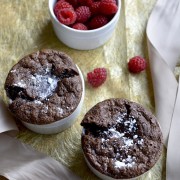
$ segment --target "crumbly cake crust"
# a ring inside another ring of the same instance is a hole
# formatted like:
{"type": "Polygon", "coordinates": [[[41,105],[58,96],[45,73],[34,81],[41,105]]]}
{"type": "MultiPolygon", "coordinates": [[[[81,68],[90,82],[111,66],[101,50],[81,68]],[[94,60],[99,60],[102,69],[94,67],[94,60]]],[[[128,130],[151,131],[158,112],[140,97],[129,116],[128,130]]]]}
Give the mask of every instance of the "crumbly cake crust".
{"type": "Polygon", "coordinates": [[[82,82],[77,68],[70,57],[64,53],[56,50],[45,49],[34,53],[27,56],[21,59],[10,71],[6,79],[5,86],[6,93],[9,98],[11,102],[9,108],[16,118],[29,123],[36,124],[48,124],[59,120],[64,118],[68,116],[75,110],[79,103],[81,98],[82,92],[82,82]]]}
{"type": "Polygon", "coordinates": [[[83,127],[82,140],[82,148],[85,156],[91,165],[93,167],[102,173],[106,175],[116,179],[127,178],[132,178],[141,175],[147,171],[152,168],[159,158],[160,157],[163,145],[162,140],[162,134],[158,123],[154,115],[145,109],[140,105],[136,103],[123,99],[109,99],[95,105],[93,108],[88,111],[81,123],[83,127]]]}

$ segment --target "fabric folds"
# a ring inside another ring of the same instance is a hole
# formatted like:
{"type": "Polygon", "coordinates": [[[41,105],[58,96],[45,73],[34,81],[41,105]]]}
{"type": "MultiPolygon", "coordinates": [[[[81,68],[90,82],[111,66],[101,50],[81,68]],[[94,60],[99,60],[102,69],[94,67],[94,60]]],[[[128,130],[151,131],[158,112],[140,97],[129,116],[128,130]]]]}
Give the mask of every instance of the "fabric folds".
{"type": "Polygon", "coordinates": [[[55,160],[41,153],[36,151],[29,146],[21,142],[13,137],[18,131],[18,130],[12,117],[7,109],[5,104],[0,97],[0,159],[1,163],[0,168],[0,175],[1,175],[11,180],[23,180],[21,179],[30,180],[34,179],[39,180],[43,179],[60,180],[68,180],[70,179],[77,180],[80,179],[71,172],[71,171],[55,160]]]}
{"type": "Polygon", "coordinates": [[[180,148],[180,143],[179,139],[180,135],[180,96],[179,83],[174,74],[175,67],[179,63],[180,53],[180,38],[178,38],[180,33],[180,23],[179,19],[180,15],[180,0],[159,0],[155,6],[149,19],[147,27],[148,46],[150,62],[151,71],[153,83],[155,98],[156,110],[156,114],[161,126],[164,137],[164,142],[167,147],[166,176],[166,180],[178,180],[180,176],[180,170],[179,172],[180,162],[180,152],[176,150],[180,148]]]}

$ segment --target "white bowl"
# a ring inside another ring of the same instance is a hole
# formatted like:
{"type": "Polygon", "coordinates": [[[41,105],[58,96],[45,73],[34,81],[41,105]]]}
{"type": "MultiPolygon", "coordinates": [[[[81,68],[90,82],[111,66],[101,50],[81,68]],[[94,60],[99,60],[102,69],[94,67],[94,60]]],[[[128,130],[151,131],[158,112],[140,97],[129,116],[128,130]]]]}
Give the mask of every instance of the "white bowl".
{"type": "Polygon", "coordinates": [[[78,30],[74,29],[60,23],[56,17],[53,10],[56,2],[58,1],[56,0],[49,0],[49,7],[51,19],[55,33],[59,39],[61,41],[66,45],[72,48],[80,50],[89,50],[94,49],[101,46],[106,42],[109,40],[113,33],[116,25],[119,19],[120,13],[121,4],[121,0],[117,0],[118,8],[118,10],[114,16],[111,21],[102,27],[94,30],[86,30],[88,31],[78,30]]]}
{"type": "Polygon", "coordinates": [[[32,131],[33,131],[40,134],[53,134],[61,132],[70,127],[75,121],[81,110],[84,99],[85,89],[84,79],[82,73],[78,67],[77,65],[77,69],[78,68],[82,83],[82,89],[83,89],[81,98],[80,102],[77,107],[72,114],[71,114],[67,117],[55,122],[50,124],[40,125],[33,124],[22,121],[23,125],[32,131]]]}

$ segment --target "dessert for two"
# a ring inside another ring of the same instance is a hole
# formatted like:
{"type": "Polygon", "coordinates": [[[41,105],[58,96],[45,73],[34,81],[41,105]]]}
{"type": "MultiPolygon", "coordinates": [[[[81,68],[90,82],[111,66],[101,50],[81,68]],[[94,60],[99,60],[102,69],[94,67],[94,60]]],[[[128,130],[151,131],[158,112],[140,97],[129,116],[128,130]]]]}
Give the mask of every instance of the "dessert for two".
{"type": "MultiPolygon", "coordinates": [[[[83,153],[86,161],[91,170],[100,178],[109,180],[116,179],[133,179],[142,175],[152,168],[158,160],[161,154],[163,145],[162,142],[162,134],[158,122],[154,115],[138,104],[124,99],[115,99],[111,98],[98,103],[87,112],[81,123],[83,127],[81,141],[83,153]]],[[[43,134],[52,134],[60,132],[71,126],[75,121],[82,108],[85,90],[83,75],[78,67],[68,55],[57,50],[45,49],[36,52],[26,56],[11,68],[7,76],[5,84],[5,88],[9,101],[9,108],[16,119],[21,121],[26,127],[35,132],[43,134]]]]}

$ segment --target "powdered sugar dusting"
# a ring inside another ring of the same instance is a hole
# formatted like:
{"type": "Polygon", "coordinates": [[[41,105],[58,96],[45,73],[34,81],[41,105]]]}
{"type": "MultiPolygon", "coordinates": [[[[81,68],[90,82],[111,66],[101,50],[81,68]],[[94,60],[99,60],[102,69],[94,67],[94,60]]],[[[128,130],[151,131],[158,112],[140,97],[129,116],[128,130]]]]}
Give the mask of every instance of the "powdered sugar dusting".
{"type": "MultiPolygon", "coordinates": [[[[57,76],[53,75],[49,72],[49,69],[46,69],[46,74],[40,75],[42,74],[37,74],[31,75],[28,77],[24,77],[26,78],[22,79],[18,82],[13,84],[15,86],[17,86],[23,88],[28,88],[32,92],[33,96],[37,96],[35,97],[41,100],[43,100],[45,99],[52,94],[55,90],[57,86],[59,79],[57,76]]],[[[38,105],[38,102],[34,102],[37,103],[38,105]]]]}
{"type": "Polygon", "coordinates": [[[113,135],[110,137],[115,138],[113,137],[119,138],[124,136],[124,133],[122,133],[118,132],[115,128],[111,128],[107,130],[113,135]]]}
{"type": "MultiPolygon", "coordinates": [[[[133,145],[134,143],[133,139],[130,138],[125,136],[125,132],[119,133],[121,132],[117,131],[115,127],[112,127],[107,130],[103,131],[103,135],[104,133],[107,137],[108,136],[109,139],[116,138],[121,138],[122,139],[124,143],[124,147],[127,146],[125,147],[129,147],[133,145]]],[[[104,137],[103,139],[103,143],[105,141],[104,137]]]]}
{"type": "Polygon", "coordinates": [[[59,107],[57,109],[59,114],[63,114],[63,109],[59,107]]]}
{"type": "Polygon", "coordinates": [[[137,122],[135,118],[133,116],[127,117],[127,114],[124,113],[117,117],[117,121],[119,126],[116,125],[116,126],[111,127],[103,132],[102,134],[106,135],[109,139],[115,138],[119,138],[123,140],[124,146],[122,146],[126,148],[133,146],[135,144],[143,145],[143,139],[141,139],[136,133],[137,129],[137,122]]]}
{"type": "Polygon", "coordinates": [[[13,73],[16,72],[16,69],[12,70],[9,72],[13,73]]]}
{"type": "Polygon", "coordinates": [[[37,104],[43,104],[41,101],[35,100],[34,99],[34,103],[37,104]]]}
{"type": "Polygon", "coordinates": [[[126,113],[121,113],[116,119],[117,122],[121,123],[125,120],[123,120],[126,115],[126,113]]]}
{"type": "Polygon", "coordinates": [[[114,163],[115,168],[130,167],[132,167],[135,163],[136,158],[129,155],[128,156],[126,159],[118,160],[117,159],[114,163]]]}
{"type": "Polygon", "coordinates": [[[101,140],[102,144],[105,140],[103,137],[101,140]]]}
{"type": "Polygon", "coordinates": [[[145,140],[141,139],[139,141],[138,139],[138,144],[141,145],[142,145],[144,141],[145,140]]]}
{"type": "Polygon", "coordinates": [[[42,110],[41,108],[42,113],[47,113],[49,108],[47,107],[49,106],[44,106],[42,110]]]}
{"type": "Polygon", "coordinates": [[[125,137],[123,137],[124,142],[125,146],[129,147],[133,145],[134,144],[133,140],[125,137]]]}
{"type": "Polygon", "coordinates": [[[13,100],[12,102],[12,99],[9,99],[9,104],[12,104],[13,100]]]}
{"type": "Polygon", "coordinates": [[[13,84],[15,86],[21,87],[22,88],[26,88],[26,83],[22,80],[17,83],[13,84]]]}
{"type": "Polygon", "coordinates": [[[102,150],[110,140],[111,141],[117,141],[117,140],[121,142],[121,147],[120,145],[116,151],[117,151],[114,163],[115,168],[130,167],[131,167],[136,163],[136,159],[135,157],[130,155],[129,152],[131,152],[131,147],[135,145],[141,146],[144,142],[144,141],[137,133],[138,128],[137,121],[135,118],[135,117],[128,115],[125,113],[118,115],[115,120],[116,120],[117,123],[109,128],[103,131],[104,132],[99,131],[100,135],[101,136],[102,136],[101,140],[102,144],[102,150]],[[127,156],[125,159],[124,152],[127,156]]]}
{"type": "Polygon", "coordinates": [[[119,161],[115,161],[115,168],[127,167],[125,166],[127,165],[123,162],[119,161]]]}
{"type": "Polygon", "coordinates": [[[48,75],[48,74],[46,75],[36,75],[32,78],[31,79],[33,85],[32,88],[34,88],[38,97],[42,99],[44,99],[48,96],[51,95],[57,86],[58,79],[57,77],[53,75],[48,75]]]}

